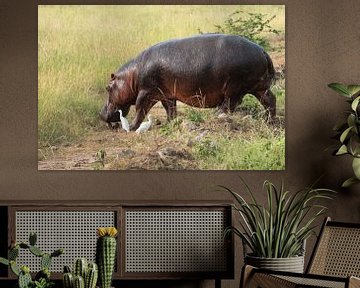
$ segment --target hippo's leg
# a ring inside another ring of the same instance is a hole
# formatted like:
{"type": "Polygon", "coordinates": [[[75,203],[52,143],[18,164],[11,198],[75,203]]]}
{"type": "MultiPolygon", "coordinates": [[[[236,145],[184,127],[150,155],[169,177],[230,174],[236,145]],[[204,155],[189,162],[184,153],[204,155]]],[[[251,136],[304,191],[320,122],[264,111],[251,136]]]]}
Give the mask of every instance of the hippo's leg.
{"type": "Polygon", "coordinates": [[[176,100],[177,99],[163,99],[165,100],[161,100],[161,102],[166,111],[167,115],[167,120],[170,121],[177,117],[176,100]]]}
{"type": "Polygon", "coordinates": [[[232,92],[234,93],[230,95],[232,96],[225,96],[223,101],[221,105],[220,106],[220,110],[222,113],[226,113],[230,112],[230,113],[234,112],[237,106],[241,104],[243,96],[245,96],[241,93],[237,92],[232,92]]]}
{"type": "Polygon", "coordinates": [[[230,112],[233,113],[237,107],[238,106],[240,105],[244,96],[243,94],[236,94],[236,96],[231,97],[230,100],[230,112]]]}
{"type": "Polygon", "coordinates": [[[141,90],[138,94],[135,106],[136,112],[135,117],[134,119],[130,125],[130,130],[134,131],[138,128],[151,108],[155,105],[157,101],[149,92],[145,90],[141,90]]]}
{"type": "Polygon", "coordinates": [[[268,113],[268,119],[269,121],[273,121],[275,119],[276,113],[276,98],[275,96],[270,89],[266,89],[268,90],[258,91],[255,93],[254,94],[266,110],[268,113]]]}

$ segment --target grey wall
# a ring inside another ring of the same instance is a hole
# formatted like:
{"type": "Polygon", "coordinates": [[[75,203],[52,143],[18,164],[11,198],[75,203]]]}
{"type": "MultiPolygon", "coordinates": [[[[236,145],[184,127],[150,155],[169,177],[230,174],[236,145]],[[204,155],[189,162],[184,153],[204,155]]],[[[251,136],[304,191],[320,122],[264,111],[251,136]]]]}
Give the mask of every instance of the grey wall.
{"type": "MultiPolygon", "coordinates": [[[[360,186],[345,190],[340,189],[341,182],[352,173],[349,159],[332,157],[325,149],[332,144],[332,127],[343,118],[344,99],[329,90],[326,85],[331,82],[360,83],[360,4],[358,0],[327,0],[277,1],[242,1],[241,4],[286,4],[286,117],[286,170],[275,172],[252,171],[248,172],[225,171],[221,172],[202,171],[180,172],[151,171],[73,172],[50,172],[37,171],[37,2],[24,0],[22,5],[10,5],[11,1],[0,0],[0,193],[0,200],[102,200],[208,200],[231,199],[226,195],[215,191],[209,187],[215,184],[222,184],[234,188],[239,187],[239,175],[243,177],[252,188],[257,191],[257,196],[264,202],[265,196],[261,189],[263,180],[268,179],[279,185],[283,178],[288,189],[295,190],[310,184],[322,174],[321,186],[339,190],[337,200],[330,203],[328,214],[337,220],[360,222],[360,186]]],[[[235,281],[226,281],[225,287],[238,287],[239,272],[235,281]]],[[[241,254],[237,253],[237,272],[241,267],[241,254]]],[[[47,0],[40,3],[57,4],[67,2],[47,0]]],[[[68,1],[72,3],[97,3],[92,1],[68,1]]],[[[144,4],[148,1],[132,1],[131,5],[137,3],[144,4]]],[[[205,4],[220,3],[213,1],[201,1],[205,4]]],[[[203,286],[212,286],[212,282],[205,282],[203,286]]],[[[104,0],[98,3],[118,3],[104,0]]],[[[166,3],[159,1],[155,2],[150,0],[147,3],[166,3]]],[[[184,4],[196,3],[192,1],[183,1],[184,4]]],[[[240,4],[234,1],[225,3],[240,4]]],[[[311,241],[308,248],[311,252],[311,241]]]]}

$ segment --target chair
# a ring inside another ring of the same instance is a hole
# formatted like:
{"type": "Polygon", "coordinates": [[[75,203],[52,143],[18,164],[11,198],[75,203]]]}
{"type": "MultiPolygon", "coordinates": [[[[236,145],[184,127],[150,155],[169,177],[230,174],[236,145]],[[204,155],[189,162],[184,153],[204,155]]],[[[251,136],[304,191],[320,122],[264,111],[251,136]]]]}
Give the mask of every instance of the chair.
{"type": "Polygon", "coordinates": [[[341,288],[351,288],[360,287],[360,248],[360,223],[351,223],[333,222],[330,218],[326,218],[323,225],[305,274],[287,272],[283,272],[260,269],[247,265],[243,268],[240,287],[245,288],[251,288],[255,287],[265,288],[286,287],[284,288],[297,287],[318,287],[341,288]]]}

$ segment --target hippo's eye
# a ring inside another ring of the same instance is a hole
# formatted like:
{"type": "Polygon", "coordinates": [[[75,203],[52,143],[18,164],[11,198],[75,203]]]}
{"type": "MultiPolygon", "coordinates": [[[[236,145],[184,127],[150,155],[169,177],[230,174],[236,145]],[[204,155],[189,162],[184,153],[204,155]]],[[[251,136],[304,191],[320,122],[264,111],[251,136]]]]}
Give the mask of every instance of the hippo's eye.
{"type": "Polygon", "coordinates": [[[111,91],[111,87],[112,86],[108,85],[107,84],[106,89],[109,93],[111,91]]]}

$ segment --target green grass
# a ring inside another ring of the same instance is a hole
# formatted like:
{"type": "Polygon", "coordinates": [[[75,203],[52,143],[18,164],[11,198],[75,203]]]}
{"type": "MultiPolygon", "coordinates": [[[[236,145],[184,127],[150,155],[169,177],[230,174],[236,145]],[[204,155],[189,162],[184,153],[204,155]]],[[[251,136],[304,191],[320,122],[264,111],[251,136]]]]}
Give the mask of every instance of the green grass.
{"type": "Polygon", "coordinates": [[[58,6],[54,5],[50,6],[39,5],[38,12],[38,90],[38,136],[39,146],[49,146],[59,143],[70,142],[99,125],[98,114],[106,97],[106,92],[104,88],[108,82],[110,73],[117,70],[119,66],[135,56],[145,48],[160,41],[197,34],[198,29],[205,31],[214,31],[214,24],[222,23],[226,17],[236,9],[240,8],[245,11],[252,11],[279,15],[273,22],[274,28],[284,30],[284,6],[269,5],[241,6],[225,5],[221,6],[211,5],[169,5],[165,6],[143,5],[139,6],[123,5],[112,6],[108,5],[58,6]]]}
{"type": "Polygon", "coordinates": [[[256,120],[252,119],[251,124],[244,122],[239,122],[239,127],[249,129],[246,133],[246,139],[242,133],[238,133],[239,136],[229,135],[225,132],[212,134],[211,137],[207,137],[196,143],[194,149],[195,156],[199,163],[200,169],[219,170],[281,170],[285,168],[285,133],[283,129],[276,129],[266,125],[262,119],[256,120]]]}
{"type": "Polygon", "coordinates": [[[201,169],[220,170],[281,170],[285,168],[285,142],[284,135],[279,135],[279,136],[266,139],[260,137],[252,139],[253,141],[247,141],[244,139],[238,139],[235,141],[230,141],[226,139],[219,139],[218,141],[206,142],[204,148],[204,142],[200,143],[200,147],[203,147],[197,153],[201,169]],[[209,152],[204,152],[205,150],[209,152]]]}
{"type": "MultiPolygon", "coordinates": [[[[104,129],[104,124],[99,119],[99,112],[107,97],[105,88],[112,72],[146,48],[161,41],[198,34],[199,29],[204,32],[214,32],[214,24],[222,24],[227,17],[237,9],[247,12],[258,12],[277,16],[271,23],[275,29],[282,31],[282,36],[274,39],[280,50],[284,48],[283,42],[285,22],[284,5],[249,5],[245,6],[233,5],[105,5],[53,5],[49,6],[39,5],[38,12],[38,140],[39,149],[56,145],[71,144],[85,136],[89,132],[104,129]]],[[[158,132],[167,141],[173,141],[179,143],[196,138],[199,128],[211,131],[204,138],[194,141],[194,145],[189,149],[201,169],[285,169],[285,133],[283,128],[274,129],[263,123],[263,109],[255,97],[246,96],[241,107],[241,115],[234,116],[239,123],[240,130],[228,132],[221,123],[217,122],[212,109],[200,109],[180,105],[180,117],[169,123],[162,122],[158,132]],[[252,115],[248,120],[240,120],[247,113],[252,115]],[[186,130],[187,125],[195,126],[196,130],[186,130]]],[[[281,81],[272,89],[277,96],[277,110],[280,117],[285,117],[285,81],[281,81]]],[[[134,117],[133,107],[128,118],[134,117]]],[[[283,50],[279,52],[285,54],[283,50]]]]}

